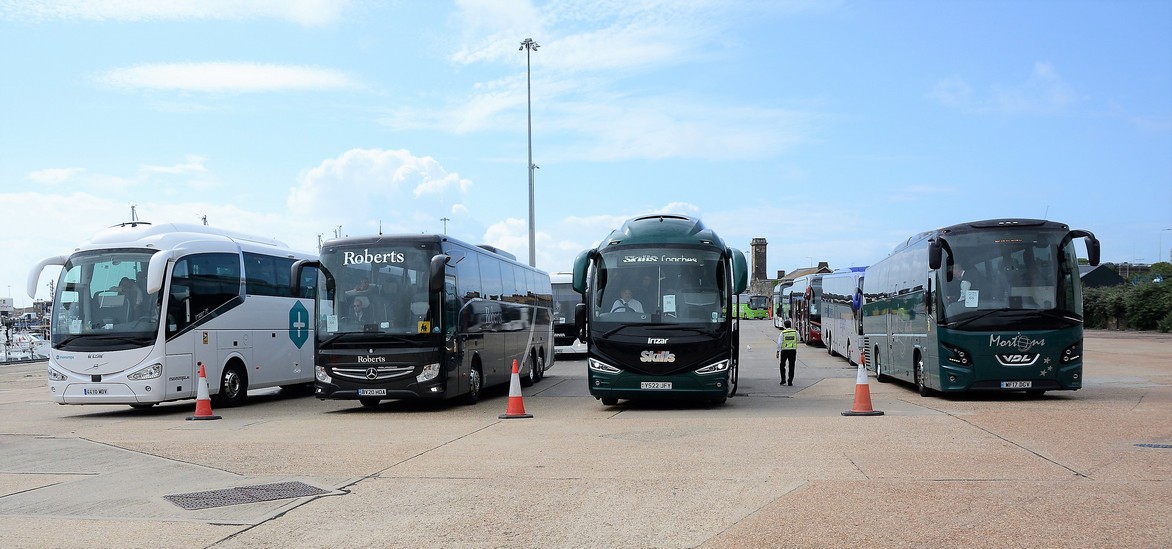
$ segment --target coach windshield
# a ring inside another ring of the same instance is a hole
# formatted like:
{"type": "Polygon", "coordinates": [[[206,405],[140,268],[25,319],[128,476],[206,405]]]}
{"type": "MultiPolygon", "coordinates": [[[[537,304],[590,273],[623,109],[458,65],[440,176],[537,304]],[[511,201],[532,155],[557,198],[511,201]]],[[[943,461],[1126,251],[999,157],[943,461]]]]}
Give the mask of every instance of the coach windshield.
{"type": "Polygon", "coordinates": [[[627,324],[685,324],[722,325],[727,317],[728,288],[726,263],[719,252],[708,248],[671,247],[657,246],[649,248],[634,246],[602,250],[596,266],[593,297],[593,320],[602,323],[611,322],[627,324]]]}
{"type": "Polygon", "coordinates": [[[400,244],[387,247],[364,245],[353,247],[336,247],[323,249],[320,258],[322,268],[330,273],[333,283],[329,288],[319,284],[318,339],[331,338],[341,334],[380,334],[413,335],[439,333],[440,293],[429,293],[428,282],[431,258],[440,252],[434,243],[400,244]]]}
{"type": "Polygon", "coordinates": [[[949,238],[952,254],[937,273],[943,309],[942,323],[974,323],[984,326],[1006,321],[1020,322],[1023,315],[1035,317],[1044,325],[1053,322],[1064,323],[1081,322],[1083,312],[1075,249],[1069,240],[1063,240],[1064,232],[1048,231],[1027,231],[1006,229],[1002,231],[991,230],[954,235],[949,238]]]}
{"type": "Polygon", "coordinates": [[[154,342],[158,332],[160,312],[159,293],[145,293],[146,270],[153,251],[127,249],[80,253],[69,258],[62,270],[54,297],[51,341],[53,349],[73,351],[112,351],[147,346],[154,342]]]}

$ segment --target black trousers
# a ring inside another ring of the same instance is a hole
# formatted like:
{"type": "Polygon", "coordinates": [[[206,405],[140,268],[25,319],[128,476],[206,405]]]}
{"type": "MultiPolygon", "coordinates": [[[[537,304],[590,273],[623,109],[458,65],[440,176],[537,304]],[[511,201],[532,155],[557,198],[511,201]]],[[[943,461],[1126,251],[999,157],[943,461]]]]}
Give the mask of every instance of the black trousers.
{"type": "Polygon", "coordinates": [[[796,359],[797,349],[784,349],[780,351],[780,357],[779,366],[781,377],[781,381],[792,383],[796,366],[796,359]],[[786,365],[788,361],[789,366],[788,379],[786,375],[786,365]]]}

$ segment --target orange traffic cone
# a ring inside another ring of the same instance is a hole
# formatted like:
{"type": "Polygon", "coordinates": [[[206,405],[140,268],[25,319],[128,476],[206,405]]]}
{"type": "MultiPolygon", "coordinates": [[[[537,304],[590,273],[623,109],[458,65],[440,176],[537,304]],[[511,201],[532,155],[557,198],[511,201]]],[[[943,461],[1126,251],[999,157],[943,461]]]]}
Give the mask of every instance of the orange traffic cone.
{"type": "Polygon", "coordinates": [[[199,361],[199,383],[197,387],[197,397],[195,415],[185,418],[188,420],[214,420],[221,419],[221,416],[213,415],[204,365],[199,361]]]}
{"type": "Polygon", "coordinates": [[[864,361],[862,357],[858,366],[856,384],[854,403],[852,410],[842,412],[842,416],[868,416],[883,415],[885,412],[873,410],[870,396],[868,379],[864,361]]]}
{"type": "Polygon", "coordinates": [[[520,386],[519,370],[517,361],[514,359],[512,365],[512,370],[508,400],[506,413],[497,416],[501,419],[526,418],[532,418],[533,416],[525,412],[520,386]]]}

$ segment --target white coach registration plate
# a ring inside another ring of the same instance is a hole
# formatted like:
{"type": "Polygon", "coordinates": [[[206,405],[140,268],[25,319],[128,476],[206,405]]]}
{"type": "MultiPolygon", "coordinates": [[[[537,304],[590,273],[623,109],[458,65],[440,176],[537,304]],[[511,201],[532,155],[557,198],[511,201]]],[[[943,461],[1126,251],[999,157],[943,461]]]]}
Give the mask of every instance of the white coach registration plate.
{"type": "Polygon", "coordinates": [[[1032,387],[1032,381],[1002,381],[1001,384],[1001,388],[1006,389],[1027,389],[1032,387]]]}
{"type": "Polygon", "coordinates": [[[87,388],[83,390],[83,395],[104,395],[108,394],[108,389],[104,388],[87,388]]]}
{"type": "Polygon", "coordinates": [[[641,382],[640,387],[641,389],[650,390],[668,390],[672,389],[672,382],[641,382]]]}
{"type": "Polygon", "coordinates": [[[378,389],[358,389],[358,396],[386,396],[386,388],[380,388],[378,389]]]}

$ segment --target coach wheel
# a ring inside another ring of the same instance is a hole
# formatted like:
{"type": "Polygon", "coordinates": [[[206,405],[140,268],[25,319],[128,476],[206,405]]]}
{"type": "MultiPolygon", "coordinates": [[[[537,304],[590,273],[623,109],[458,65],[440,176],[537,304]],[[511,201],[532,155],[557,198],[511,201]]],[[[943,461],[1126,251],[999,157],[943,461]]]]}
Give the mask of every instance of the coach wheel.
{"type": "Polygon", "coordinates": [[[1025,394],[1030,397],[1034,397],[1034,398],[1043,396],[1046,391],[1038,389],[1030,390],[1025,391],[1025,394]]]}
{"type": "Polygon", "coordinates": [[[545,355],[544,352],[540,352],[537,354],[536,367],[536,373],[537,371],[535,382],[543,379],[545,375],[546,369],[545,355]]]}
{"type": "Polygon", "coordinates": [[[135,403],[130,405],[131,408],[142,410],[148,409],[154,407],[157,403],[135,403]]]}
{"type": "Polygon", "coordinates": [[[225,367],[221,379],[219,393],[214,397],[218,406],[225,407],[233,407],[243,405],[247,397],[247,379],[242,372],[239,364],[234,363],[225,367]]]}
{"type": "Polygon", "coordinates": [[[529,366],[526,375],[520,379],[521,385],[527,387],[532,385],[537,382],[538,378],[537,370],[531,355],[526,355],[523,360],[522,370],[527,365],[529,366]]]}
{"type": "Polygon", "coordinates": [[[916,386],[920,396],[925,397],[931,396],[932,390],[926,386],[924,361],[921,356],[917,355],[915,366],[915,378],[916,386]]]}
{"type": "Polygon", "coordinates": [[[877,348],[873,354],[873,361],[875,369],[877,382],[886,383],[890,379],[887,375],[883,373],[881,362],[879,359],[879,353],[877,348]]]}
{"type": "Polygon", "coordinates": [[[731,372],[729,372],[729,397],[736,397],[736,389],[741,386],[741,365],[734,365],[731,372]]]}
{"type": "Polygon", "coordinates": [[[482,376],[479,364],[473,366],[469,374],[469,391],[463,398],[464,403],[470,405],[477,403],[480,397],[482,386],[482,376]]]}
{"type": "Polygon", "coordinates": [[[381,399],[370,397],[364,397],[359,399],[360,403],[365,407],[370,408],[376,407],[381,403],[381,399]]]}
{"type": "Polygon", "coordinates": [[[602,404],[608,406],[612,406],[617,405],[618,399],[614,397],[603,397],[600,399],[602,404]]]}

